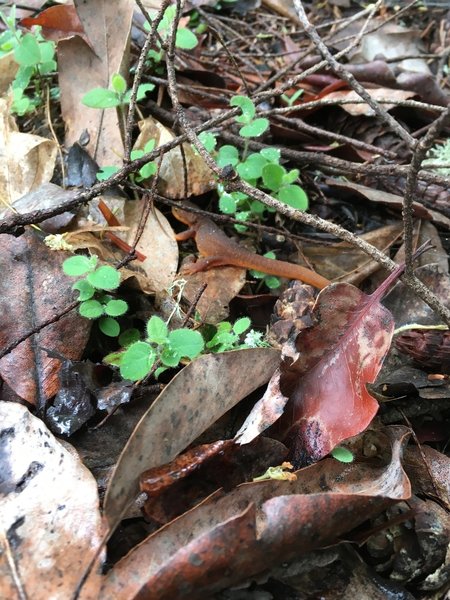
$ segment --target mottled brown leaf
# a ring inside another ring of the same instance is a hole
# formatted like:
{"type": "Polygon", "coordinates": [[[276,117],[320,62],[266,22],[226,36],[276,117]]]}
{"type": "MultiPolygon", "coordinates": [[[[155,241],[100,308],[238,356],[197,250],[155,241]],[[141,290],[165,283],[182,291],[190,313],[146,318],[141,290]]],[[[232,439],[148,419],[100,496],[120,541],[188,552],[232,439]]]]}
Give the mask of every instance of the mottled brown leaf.
{"type": "Polygon", "coordinates": [[[59,82],[61,93],[61,109],[66,128],[66,146],[72,146],[82,136],[87,143],[85,147],[100,166],[122,164],[123,146],[117,113],[115,109],[104,110],[89,108],[82,104],[81,99],[86,92],[97,87],[109,88],[112,74],[120,72],[127,77],[129,54],[129,40],[134,4],[131,0],[75,0],[75,7],[83,28],[91,44],[92,49],[78,36],[58,43],[59,82]]]}
{"type": "Polygon", "coordinates": [[[146,469],[166,463],[174,458],[212,424],[243,398],[262,385],[271,377],[279,361],[279,352],[268,348],[242,350],[202,356],[191,363],[175,376],[144,415],[131,436],[119,459],[108,486],[104,508],[106,517],[110,523],[115,521],[129,502],[139,491],[138,481],[141,473],[146,469]]]}
{"type": "Polygon", "coordinates": [[[124,558],[108,573],[100,596],[101,600],[117,597],[128,600],[138,598],[142,600],[208,597],[213,593],[263,572],[277,564],[299,556],[321,546],[333,543],[342,535],[397,500],[409,498],[411,492],[409,482],[400,464],[402,449],[408,434],[406,428],[398,427],[379,434],[377,443],[388,452],[387,462],[371,464],[364,456],[351,465],[344,465],[330,458],[297,472],[297,481],[267,481],[242,485],[226,495],[218,493],[150,536],[124,558]]]}
{"type": "MultiPolygon", "coordinates": [[[[51,252],[34,232],[28,231],[19,238],[8,235],[0,235],[0,271],[2,275],[0,282],[0,346],[4,347],[44,322],[56,316],[73,301],[72,280],[63,275],[61,264],[68,255],[61,252],[51,252]]],[[[75,361],[80,358],[88,338],[91,323],[73,310],[56,322],[27,339],[0,360],[0,375],[19,396],[43,410],[48,399],[55,395],[59,388],[58,375],[61,363],[59,359],[50,357],[42,348],[48,349],[75,361]]]]}

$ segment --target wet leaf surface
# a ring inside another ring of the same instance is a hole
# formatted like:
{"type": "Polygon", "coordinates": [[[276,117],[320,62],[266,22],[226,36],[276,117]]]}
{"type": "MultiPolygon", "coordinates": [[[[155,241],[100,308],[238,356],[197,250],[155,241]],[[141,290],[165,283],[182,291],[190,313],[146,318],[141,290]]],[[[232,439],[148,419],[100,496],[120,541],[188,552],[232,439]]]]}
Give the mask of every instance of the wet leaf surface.
{"type": "Polygon", "coordinates": [[[272,481],[244,484],[228,494],[216,493],[201,504],[149,537],[117,564],[107,576],[100,597],[105,599],[116,595],[126,598],[144,598],[151,599],[204,597],[263,571],[270,566],[322,545],[333,543],[341,533],[357,525],[393,502],[411,496],[410,484],[401,467],[400,459],[407,430],[400,427],[386,430],[377,441],[387,452],[387,462],[380,464],[363,461],[344,466],[331,458],[297,472],[297,480],[292,482],[278,482],[272,481]]]}
{"type": "Polygon", "coordinates": [[[248,394],[267,382],[277,365],[280,353],[272,349],[257,349],[243,350],[203,356],[188,365],[170,382],[138,424],[122,453],[117,464],[109,485],[104,505],[105,515],[110,523],[114,522],[138,491],[138,480],[141,473],[145,470],[168,462],[191,443],[205,430],[220,417],[248,394]]]}
{"type": "MultiPolygon", "coordinates": [[[[0,236],[0,258],[2,277],[0,283],[1,322],[0,333],[1,346],[6,346],[45,321],[60,314],[73,300],[72,281],[62,275],[62,262],[68,256],[64,253],[53,252],[47,248],[34,232],[29,231],[18,239],[7,235],[0,236]]],[[[0,374],[14,391],[25,400],[43,410],[49,398],[55,395],[60,386],[58,376],[61,363],[59,359],[49,357],[43,348],[49,348],[61,355],[73,360],[80,359],[88,338],[91,324],[74,310],[55,322],[29,338],[0,360],[0,374]]]]}
{"type": "MultiPolygon", "coordinates": [[[[0,488],[1,526],[4,549],[0,556],[0,597],[12,600],[31,597],[41,600],[49,599],[64,600],[71,597],[86,567],[94,556],[103,532],[96,483],[89,471],[81,464],[73,448],[61,445],[40,420],[30,414],[26,408],[17,404],[0,402],[2,477],[0,488]]],[[[80,598],[92,600],[96,598],[100,583],[98,575],[94,575],[80,598]]]]}

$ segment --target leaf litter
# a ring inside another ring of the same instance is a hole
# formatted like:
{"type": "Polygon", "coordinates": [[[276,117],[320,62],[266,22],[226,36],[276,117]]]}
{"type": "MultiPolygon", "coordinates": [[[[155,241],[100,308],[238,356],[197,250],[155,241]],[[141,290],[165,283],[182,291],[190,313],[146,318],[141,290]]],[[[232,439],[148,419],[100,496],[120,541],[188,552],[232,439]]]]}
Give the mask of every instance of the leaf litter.
{"type": "MultiPolygon", "coordinates": [[[[313,310],[288,288],[276,302],[285,320],[271,329],[284,358],[272,348],[255,348],[202,356],[153,387],[119,380],[115,369],[98,363],[115,346],[99,339],[94,328],[74,310],[59,318],[74,299],[70,284],[61,275],[62,255],[43,244],[44,233],[18,228],[2,238],[2,344],[6,355],[0,360],[3,455],[1,597],[157,598],[214,597],[233,586],[251,584],[274,597],[269,577],[279,563],[313,562],[316,550],[333,544],[335,558],[348,565],[369,598],[379,591],[366,559],[382,572],[384,589],[394,589],[394,580],[420,594],[448,587],[445,563],[449,536],[448,463],[445,451],[448,393],[445,371],[448,335],[419,329],[437,318],[400,283],[387,299],[392,315],[379,301],[384,285],[370,295],[346,283],[334,283],[320,293],[313,310]],[[70,438],[98,478],[98,489],[106,495],[100,504],[96,484],[75,450],[30,413],[36,409],[55,433],[70,438]],[[358,525],[366,542],[362,552],[342,543],[342,539],[356,539],[358,525]],[[400,336],[391,347],[394,322],[416,326],[400,336]],[[353,461],[346,464],[328,456],[337,445],[353,461]],[[391,423],[410,423],[418,446],[407,445],[410,429],[391,423]],[[401,388],[408,398],[403,404],[394,395],[401,388]],[[411,538],[421,557],[417,562],[411,553],[411,538]],[[22,336],[25,340],[8,354],[7,349],[22,336]],[[389,350],[381,377],[374,383],[389,350]]],[[[162,155],[158,183],[123,179],[101,190],[101,200],[116,220],[107,224],[96,200],[83,211],[57,215],[43,226],[77,248],[92,251],[110,264],[126,262],[137,235],[138,260],[122,269],[122,291],[134,309],[125,326],[143,323],[157,310],[178,328],[188,322],[208,328],[246,309],[263,330],[268,325],[267,294],[245,269],[222,267],[183,277],[172,223],[161,210],[162,202],[192,197],[204,208],[218,184],[204,159],[186,142],[176,144],[179,121],[168,109],[164,70],[145,72],[157,89],[137,106],[141,132],[128,131],[136,150],[152,140],[172,147],[162,155]],[[145,223],[140,221],[150,202],[159,201],[145,223]]],[[[53,98],[29,120],[10,116],[11,97],[3,94],[16,73],[3,55],[1,98],[3,167],[0,171],[0,190],[9,207],[1,214],[8,223],[12,207],[22,214],[57,205],[96,185],[97,168],[123,165],[125,110],[90,110],[79,101],[93,87],[109,88],[113,74],[128,74],[144,35],[132,0],[115,3],[87,1],[52,7],[21,24],[42,23],[44,36],[57,41],[62,120],[53,116],[53,98]],[[64,139],[69,155],[69,178],[58,160],[56,138],[64,139]],[[49,124],[51,135],[39,137],[49,124]]],[[[274,144],[282,149],[282,159],[301,167],[301,184],[309,190],[311,210],[335,222],[343,222],[385,252],[399,244],[399,211],[404,202],[406,173],[400,161],[411,162],[411,149],[387,132],[378,111],[367,105],[332,72],[318,66],[317,72],[285,87],[286,97],[256,106],[270,115],[270,135],[244,141],[236,152],[246,154],[274,144]],[[384,170],[387,158],[400,160],[399,174],[384,170]],[[294,115],[277,116],[276,109],[294,105],[294,115]],[[328,177],[347,173],[345,182],[328,177]]],[[[231,96],[246,94],[241,77],[253,92],[274,73],[272,57],[277,54],[276,72],[286,66],[288,76],[317,64],[318,56],[304,56],[306,38],[283,35],[276,48],[259,36],[266,52],[247,60],[246,37],[273,27],[269,6],[296,28],[301,21],[293,3],[262,2],[263,8],[238,0],[225,18],[214,2],[196,2],[200,12],[183,17],[182,26],[212,28],[227,40],[228,53],[208,54],[213,38],[197,29],[197,45],[176,53],[179,96],[194,127],[225,111],[231,96]]],[[[402,105],[402,119],[422,134],[448,103],[447,94],[425,60],[416,55],[421,73],[409,71],[395,36],[419,56],[418,31],[402,26],[368,34],[366,40],[389,49],[390,63],[373,51],[345,67],[359,81],[368,82],[372,98],[392,114],[402,105]],[[402,59],[405,72],[391,66],[402,59]]],[[[322,274],[367,286],[377,278],[375,263],[365,255],[342,256],[343,245],[330,238],[318,249],[309,239],[304,253],[322,274]]],[[[446,230],[450,214],[443,180],[420,179],[412,213],[446,230]]],[[[253,236],[252,244],[278,248],[283,233],[287,255],[295,256],[298,242],[281,213],[272,219],[277,232],[237,224],[233,234],[253,236]]],[[[430,256],[416,272],[447,303],[448,270],[446,250],[430,256]]],[[[238,143],[230,119],[213,130],[220,143],[238,143]]],[[[336,594],[332,576],[316,578],[317,596],[336,594]]],[[[300,578],[287,584],[295,595],[309,588],[300,578]]],[[[157,10],[161,3],[143,2],[146,7],[157,10]]]]}

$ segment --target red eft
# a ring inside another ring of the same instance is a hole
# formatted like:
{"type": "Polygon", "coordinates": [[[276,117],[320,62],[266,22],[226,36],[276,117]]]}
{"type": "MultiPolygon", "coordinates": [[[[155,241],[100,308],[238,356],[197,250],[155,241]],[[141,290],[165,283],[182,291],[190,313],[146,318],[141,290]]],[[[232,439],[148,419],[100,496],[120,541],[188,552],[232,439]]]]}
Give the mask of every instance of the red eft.
{"type": "Polygon", "coordinates": [[[190,227],[176,236],[179,241],[194,238],[199,252],[202,258],[185,268],[185,273],[190,274],[218,266],[233,266],[256,270],[279,277],[299,280],[320,289],[331,283],[328,279],[311,270],[296,264],[268,258],[249,251],[243,248],[226,235],[212,220],[205,216],[184,210],[174,206],[171,211],[178,220],[190,227]]]}

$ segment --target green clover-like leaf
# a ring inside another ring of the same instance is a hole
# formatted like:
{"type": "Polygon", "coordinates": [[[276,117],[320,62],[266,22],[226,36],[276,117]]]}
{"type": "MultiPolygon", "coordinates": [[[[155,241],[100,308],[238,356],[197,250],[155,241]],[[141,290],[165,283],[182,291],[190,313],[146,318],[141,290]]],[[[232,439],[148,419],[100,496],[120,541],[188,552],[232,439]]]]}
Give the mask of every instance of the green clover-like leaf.
{"type": "Polygon", "coordinates": [[[91,90],[84,94],[81,101],[85,106],[92,108],[104,109],[116,107],[121,104],[121,98],[115,91],[104,88],[99,87],[91,90]]]}
{"type": "Polygon", "coordinates": [[[96,300],[91,299],[81,303],[79,307],[79,311],[80,315],[86,318],[90,319],[94,319],[98,318],[103,315],[104,311],[103,306],[100,302],[96,300]]]}
{"type": "Polygon", "coordinates": [[[120,373],[123,378],[133,381],[137,381],[148,375],[155,361],[156,356],[154,351],[149,344],[141,341],[138,341],[128,347],[122,355],[120,369],[120,373]]]}
{"type": "Polygon", "coordinates": [[[165,322],[159,316],[153,315],[149,320],[146,327],[148,340],[157,344],[163,344],[167,341],[168,335],[168,328],[165,322]]]}
{"type": "Polygon", "coordinates": [[[239,134],[243,137],[257,137],[261,135],[268,129],[269,125],[269,120],[265,118],[258,118],[245,125],[240,129],[239,134]]]}
{"type": "Polygon", "coordinates": [[[236,95],[231,98],[230,102],[230,106],[234,107],[235,106],[241,108],[242,115],[235,117],[236,122],[246,124],[250,123],[254,117],[256,113],[256,109],[254,103],[249,97],[240,95],[236,95]]]}
{"type": "Polygon", "coordinates": [[[204,342],[203,338],[199,332],[183,328],[171,331],[168,336],[169,345],[171,350],[179,354],[180,357],[186,357],[192,359],[198,355],[204,348],[204,342]]]}
{"type": "Polygon", "coordinates": [[[102,333],[110,337],[117,337],[120,333],[120,326],[118,322],[113,318],[109,316],[100,318],[99,323],[99,327],[102,333]]]}
{"type": "Polygon", "coordinates": [[[113,290],[119,287],[120,283],[120,272],[108,265],[105,265],[98,268],[87,276],[87,281],[97,289],[104,290],[113,290]]]}
{"type": "Polygon", "coordinates": [[[62,267],[65,274],[72,277],[82,276],[92,271],[95,267],[97,263],[97,256],[89,257],[84,256],[80,255],[76,255],[69,258],[64,261],[62,267]]]}
{"type": "Polygon", "coordinates": [[[104,308],[105,314],[114,317],[120,316],[126,313],[128,309],[128,303],[121,299],[112,299],[107,302],[104,308]]]}

